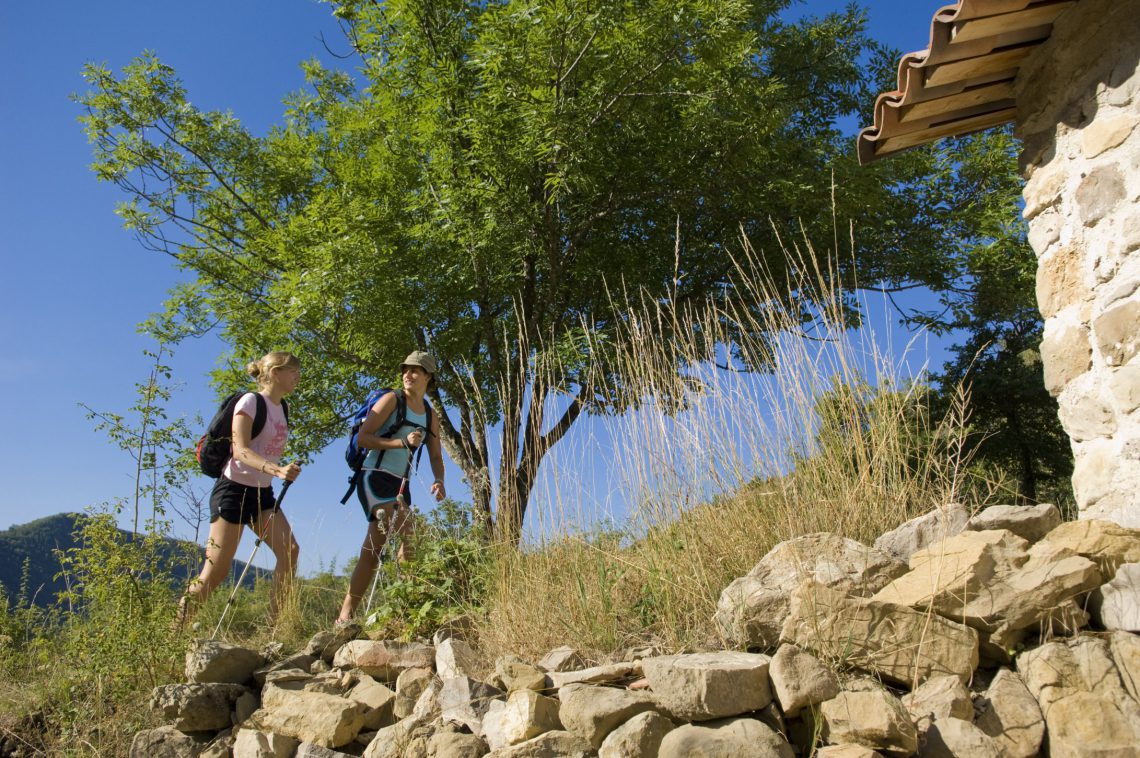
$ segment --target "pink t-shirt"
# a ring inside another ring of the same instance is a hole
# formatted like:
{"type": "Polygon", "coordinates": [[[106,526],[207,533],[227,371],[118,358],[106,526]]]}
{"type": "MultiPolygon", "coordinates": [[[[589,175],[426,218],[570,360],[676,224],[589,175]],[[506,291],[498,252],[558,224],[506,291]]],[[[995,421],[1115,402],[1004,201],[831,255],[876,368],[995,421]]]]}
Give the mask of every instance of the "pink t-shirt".
{"type": "MultiPolygon", "coordinates": [[[[250,448],[265,459],[275,464],[279,462],[288,438],[288,426],[282,406],[262,395],[265,399],[267,413],[265,425],[260,434],[251,440],[250,448]]],[[[274,477],[231,457],[222,474],[227,478],[244,485],[256,487],[266,487],[270,485],[274,477]]],[[[257,402],[254,393],[247,393],[239,401],[235,409],[235,415],[244,414],[252,420],[256,418],[257,402]]]]}

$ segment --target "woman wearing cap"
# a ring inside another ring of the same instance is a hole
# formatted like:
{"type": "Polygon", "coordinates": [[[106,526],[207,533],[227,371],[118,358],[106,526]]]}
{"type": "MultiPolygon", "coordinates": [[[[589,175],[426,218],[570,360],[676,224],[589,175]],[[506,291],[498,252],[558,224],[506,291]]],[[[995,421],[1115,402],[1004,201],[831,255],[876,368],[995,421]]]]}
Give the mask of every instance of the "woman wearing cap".
{"type": "Polygon", "coordinates": [[[429,490],[438,502],[445,498],[444,468],[437,415],[431,411],[424,395],[434,382],[437,365],[436,359],[424,351],[413,351],[401,365],[402,391],[407,410],[404,421],[396,429],[398,401],[397,392],[385,393],[373,406],[357,433],[357,445],[370,450],[361,469],[367,473],[359,479],[357,495],[368,516],[367,530],[337,622],[350,620],[378,566],[380,557],[389,535],[394,533],[402,538],[398,559],[405,560],[409,555],[408,539],[414,527],[411,509],[411,497],[406,481],[413,451],[426,441],[434,480],[429,490]]]}

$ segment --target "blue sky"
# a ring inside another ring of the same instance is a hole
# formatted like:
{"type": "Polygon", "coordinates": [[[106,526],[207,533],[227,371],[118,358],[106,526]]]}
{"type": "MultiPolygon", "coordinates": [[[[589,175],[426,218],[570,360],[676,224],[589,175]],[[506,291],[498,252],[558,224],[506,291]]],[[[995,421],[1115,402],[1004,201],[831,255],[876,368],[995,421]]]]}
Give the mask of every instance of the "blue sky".
{"type": "MultiPolygon", "coordinates": [[[[125,411],[134,401],[134,383],[143,380],[150,365],[141,351],[154,346],[136,332],[136,325],[159,306],[179,275],[165,257],[142,249],[112,212],[122,197],[114,186],[98,183],[88,167],[92,157],[69,95],[83,91],[82,68],[85,62],[103,62],[116,71],[144,50],[151,50],[177,71],[198,108],[230,110],[257,135],[280,120],[282,96],[304,85],[298,62],[316,56],[342,67],[324,51],[321,34],[335,50],[345,48],[327,5],[310,0],[201,0],[193,2],[58,2],[0,4],[0,59],[4,73],[0,92],[0,334],[0,425],[6,433],[0,460],[0,529],[62,511],[74,511],[132,492],[132,462],[93,428],[78,403],[104,411],[125,411]]],[[[339,441],[309,466],[285,503],[302,547],[302,572],[310,572],[354,555],[363,532],[359,508],[339,506],[345,473],[339,441]]],[[[870,33],[905,52],[926,47],[932,13],[945,2],[925,0],[870,0],[870,33]]],[[[224,346],[210,339],[182,346],[172,363],[182,388],[170,409],[175,413],[211,415],[214,402],[206,377],[224,346]]],[[[834,0],[807,0],[796,12],[821,13],[844,6],[834,0]]],[[[460,498],[466,494],[449,460],[449,491],[460,498]]],[[[413,482],[413,495],[422,503],[427,500],[424,482],[413,482]]],[[[198,488],[206,492],[211,482],[202,477],[198,488]]],[[[179,535],[194,538],[192,529],[182,527],[179,535]]],[[[238,553],[247,554],[252,537],[238,553]]]]}

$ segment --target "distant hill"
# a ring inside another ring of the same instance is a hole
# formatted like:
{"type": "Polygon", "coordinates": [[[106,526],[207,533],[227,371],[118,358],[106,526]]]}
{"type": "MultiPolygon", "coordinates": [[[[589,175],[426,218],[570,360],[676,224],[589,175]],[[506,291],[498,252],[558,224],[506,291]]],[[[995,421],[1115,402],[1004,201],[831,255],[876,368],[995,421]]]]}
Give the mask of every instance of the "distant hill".
{"type": "MultiPolygon", "coordinates": [[[[88,517],[77,513],[61,513],[0,531],[0,580],[10,605],[15,600],[23,579],[25,561],[28,561],[28,594],[37,606],[52,606],[58,593],[64,589],[63,582],[55,579],[61,567],[54,551],[71,549],[77,545],[74,535],[81,522],[88,517]]],[[[171,539],[167,541],[169,555],[174,567],[174,573],[180,584],[184,584],[192,576],[198,573],[203,552],[201,547],[185,541],[171,539]],[[184,559],[187,546],[192,547],[199,560],[191,566],[184,559]]],[[[257,576],[268,577],[272,572],[254,567],[246,576],[245,585],[252,586],[257,576]]],[[[230,581],[235,581],[245,566],[245,562],[234,560],[230,581]]],[[[130,533],[120,529],[125,536],[130,533]]]]}

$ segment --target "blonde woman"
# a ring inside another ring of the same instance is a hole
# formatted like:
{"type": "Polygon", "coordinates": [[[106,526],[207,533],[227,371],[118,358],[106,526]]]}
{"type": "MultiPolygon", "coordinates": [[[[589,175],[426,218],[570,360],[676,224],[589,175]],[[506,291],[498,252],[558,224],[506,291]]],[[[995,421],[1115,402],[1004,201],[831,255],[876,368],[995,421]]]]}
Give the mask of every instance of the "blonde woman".
{"type": "Polygon", "coordinates": [[[288,352],[272,352],[247,365],[247,371],[259,384],[259,392],[247,392],[237,401],[232,418],[232,454],[217,480],[210,497],[211,523],[203,568],[180,602],[179,617],[183,624],[226,578],[246,525],[251,526],[260,539],[270,548],[276,559],[270,613],[275,617],[294,576],[300,550],[287,518],[279,509],[271,484],[274,478],[293,482],[302,470],[296,463],[282,464],[280,459],[288,438],[288,410],[284,398],[295,390],[300,378],[300,362],[288,352]],[[258,434],[253,434],[255,419],[260,413],[265,420],[258,434]]]}
{"type": "Polygon", "coordinates": [[[363,465],[367,473],[357,483],[357,496],[368,518],[367,530],[337,622],[341,624],[351,619],[380,562],[380,557],[389,536],[394,534],[404,538],[400,546],[399,560],[409,557],[408,540],[415,525],[407,479],[413,453],[420,445],[426,443],[434,479],[429,492],[438,501],[445,499],[444,468],[439,432],[439,421],[425,397],[438,369],[436,359],[426,352],[413,351],[400,366],[402,386],[398,391],[384,393],[374,404],[359,429],[355,444],[369,451],[363,465]],[[401,399],[405,403],[404,416],[401,420],[397,410],[401,399]]]}

